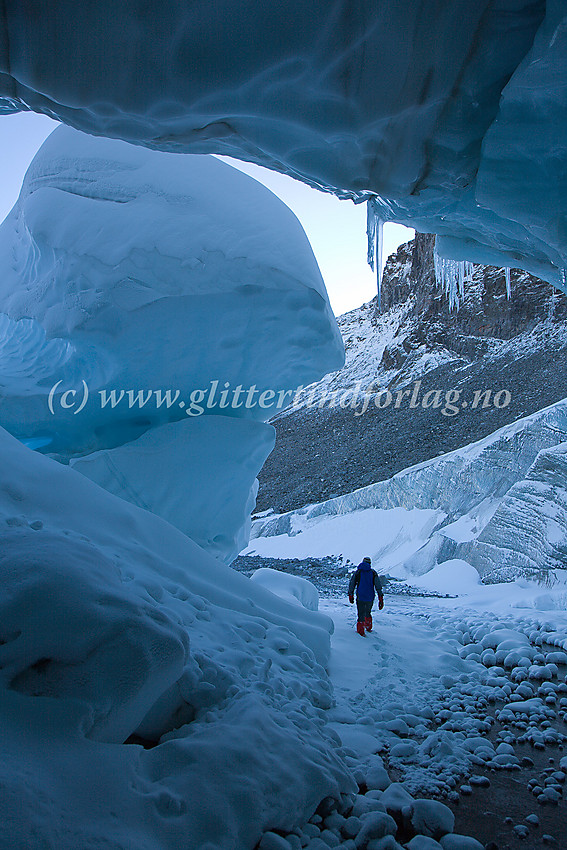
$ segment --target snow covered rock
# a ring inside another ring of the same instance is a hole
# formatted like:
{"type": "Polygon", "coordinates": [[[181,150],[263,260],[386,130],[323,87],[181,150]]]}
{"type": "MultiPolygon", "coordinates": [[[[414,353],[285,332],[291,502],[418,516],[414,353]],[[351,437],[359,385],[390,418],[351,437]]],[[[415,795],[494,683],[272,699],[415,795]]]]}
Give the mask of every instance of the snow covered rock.
{"type": "Polygon", "coordinates": [[[301,605],[305,608],[314,611],[318,610],[319,595],[315,586],[306,579],[279,571],[267,568],[263,568],[255,571],[251,577],[252,581],[264,587],[276,595],[290,602],[301,605]]]}
{"type": "Polygon", "coordinates": [[[442,850],[442,846],[435,840],[430,837],[422,835],[415,835],[405,846],[410,850],[442,850]]]}
{"type": "Polygon", "coordinates": [[[414,799],[405,789],[401,783],[392,783],[384,792],[381,798],[381,801],[389,813],[396,814],[400,814],[404,809],[413,805],[414,799]]]}
{"type": "Polygon", "coordinates": [[[411,825],[416,833],[438,839],[447,834],[453,832],[455,819],[453,813],[446,805],[434,800],[419,799],[412,802],[411,825]]]}
{"type": "Polygon", "coordinates": [[[361,816],[362,827],[356,836],[355,841],[357,848],[365,847],[370,840],[380,839],[388,835],[395,836],[397,831],[397,825],[394,819],[384,812],[369,812],[361,816]]]}
{"type": "Polygon", "coordinates": [[[455,833],[451,833],[442,837],[439,842],[443,850],[484,850],[484,845],[475,839],[469,836],[460,835],[455,833]]]}
{"type": "Polygon", "coordinates": [[[263,836],[258,846],[258,850],[291,850],[291,846],[287,840],[278,834],[268,830],[263,836]]]}
{"type": "Polygon", "coordinates": [[[374,763],[365,772],[365,781],[369,790],[378,790],[382,791],[386,790],[391,783],[391,781],[387,772],[383,765],[374,763]]]}

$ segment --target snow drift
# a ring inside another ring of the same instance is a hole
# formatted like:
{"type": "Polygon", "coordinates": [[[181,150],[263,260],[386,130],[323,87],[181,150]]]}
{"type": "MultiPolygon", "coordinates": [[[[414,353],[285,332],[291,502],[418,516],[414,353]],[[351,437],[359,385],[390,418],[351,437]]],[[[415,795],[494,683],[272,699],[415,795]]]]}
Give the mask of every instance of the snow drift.
{"type": "Polygon", "coordinates": [[[105,492],[80,474],[30,450],[0,430],[0,568],[3,590],[0,606],[0,732],[2,748],[0,813],[4,848],[103,848],[111,835],[115,845],[177,850],[189,835],[192,847],[251,848],[268,827],[287,829],[310,816],[323,797],[354,788],[331,733],[326,732],[319,710],[331,704],[330,684],[322,665],[328,663],[331,622],[326,616],[286,602],[221,564],[165,521],[105,492]]]}

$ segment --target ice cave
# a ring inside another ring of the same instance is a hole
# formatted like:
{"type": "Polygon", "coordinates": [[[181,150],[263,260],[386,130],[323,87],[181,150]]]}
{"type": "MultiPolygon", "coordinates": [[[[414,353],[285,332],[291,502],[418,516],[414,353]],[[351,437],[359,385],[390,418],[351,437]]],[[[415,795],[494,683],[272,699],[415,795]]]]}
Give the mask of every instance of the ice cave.
{"type": "Polygon", "coordinates": [[[0,18],[0,127],[18,112],[47,116],[59,123],[29,163],[17,201],[0,226],[0,850],[485,850],[567,848],[567,403],[567,158],[567,6],[563,0],[366,0],[250,2],[3,0],[0,18]],[[378,287],[371,301],[336,318],[310,241],[295,213],[261,183],[226,162],[226,158],[267,168],[366,211],[367,254],[378,287]],[[365,563],[383,583],[385,604],[361,617],[365,563]],[[382,229],[392,221],[415,229],[415,238],[385,258],[382,229]]]}

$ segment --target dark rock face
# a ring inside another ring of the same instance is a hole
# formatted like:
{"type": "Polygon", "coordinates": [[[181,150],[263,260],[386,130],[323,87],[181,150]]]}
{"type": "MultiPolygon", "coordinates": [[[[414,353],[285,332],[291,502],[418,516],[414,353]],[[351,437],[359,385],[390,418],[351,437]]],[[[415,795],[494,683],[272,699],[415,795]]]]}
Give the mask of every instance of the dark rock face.
{"type": "Polygon", "coordinates": [[[375,307],[376,316],[413,297],[413,304],[409,315],[416,320],[416,325],[405,341],[407,350],[424,343],[441,344],[457,352],[472,353],[477,349],[479,354],[483,353],[481,341],[485,339],[509,340],[521,333],[532,330],[536,324],[550,317],[559,321],[567,318],[567,299],[547,283],[519,270],[511,269],[511,299],[507,297],[504,270],[489,266],[474,266],[473,279],[466,284],[465,293],[458,310],[451,310],[448,299],[436,283],[434,264],[435,235],[417,234],[413,241],[401,246],[397,253],[390,257],[385,268],[382,290],[382,308],[375,307]],[[467,343],[467,337],[475,337],[467,343]]]}
{"type": "Polygon", "coordinates": [[[276,419],[277,445],[260,473],[257,510],[285,511],[345,493],[388,477],[407,467],[476,440],[517,419],[567,397],[567,297],[527,273],[511,270],[512,298],[507,300],[504,270],[476,265],[458,311],[450,312],[448,299],[435,282],[433,259],[433,237],[419,234],[414,241],[401,246],[385,267],[380,311],[376,300],[338,319],[344,334],[350,327],[347,355],[351,367],[332,376],[331,386],[351,387],[359,376],[391,391],[393,401],[382,409],[372,401],[363,415],[356,415],[352,408],[304,406],[276,419]],[[390,333],[375,371],[358,372],[359,355],[379,343],[383,322],[390,333]],[[439,392],[442,400],[453,390],[465,402],[454,415],[442,414],[443,407],[423,405],[428,391],[439,392]],[[408,388],[412,391],[420,380],[418,403],[410,408],[410,392],[396,409],[395,394],[408,388]],[[490,390],[490,403],[472,406],[475,394],[490,390]],[[501,389],[509,392],[509,402],[499,407],[492,402],[501,389]],[[402,304],[402,318],[391,321],[402,304]],[[372,327],[378,336],[370,338],[372,327]]]}

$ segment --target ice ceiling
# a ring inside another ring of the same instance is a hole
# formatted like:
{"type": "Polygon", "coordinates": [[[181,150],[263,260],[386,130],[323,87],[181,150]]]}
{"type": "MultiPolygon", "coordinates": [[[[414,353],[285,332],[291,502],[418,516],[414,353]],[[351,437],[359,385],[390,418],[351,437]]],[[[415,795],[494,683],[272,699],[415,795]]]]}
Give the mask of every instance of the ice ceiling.
{"type": "Polygon", "coordinates": [[[401,221],[440,235],[439,251],[451,257],[525,268],[563,287],[566,267],[567,142],[567,26],[564,0],[462,0],[359,2],[311,2],[264,0],[260,3],[188,3],[181,0],[133,0],[119,5],[109,0],[78,5],[72,0],[5,0],[0,35],[0,103],[5,112],[32,108],[87,132],[122,139],[166,151],[227,154],[285,172],[312,185],[358,201],[378,196],[372,210],[380,219],[401,221]]]}

